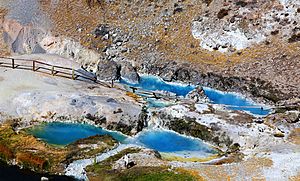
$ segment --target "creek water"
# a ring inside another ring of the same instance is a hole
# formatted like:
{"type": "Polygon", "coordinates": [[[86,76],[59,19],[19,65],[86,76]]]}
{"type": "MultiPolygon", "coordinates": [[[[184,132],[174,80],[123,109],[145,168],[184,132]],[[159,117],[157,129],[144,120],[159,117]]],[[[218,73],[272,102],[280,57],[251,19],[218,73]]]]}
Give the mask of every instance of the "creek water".
{"type": "MultiPolygon", "coordinates": [[[[225,105],[228,109],[246,111],[259,116],[264,116],[269,114],[270,110],[265,107],[255,103],[252,101],[245,98],[244,97],[234,93],[230,93],[219,91],[215,89],[204,87],[204,91],[206,95],[212,103],[225,105]]],[[[146,90],[153,91],[165,91],[173,93],[179,96],[185,96],[191,91],[195,89],[195,85],[189,85],[174,83],[165,82],[160,78],[156,76],[146,75],[142,75],[140,78],[140,82],[136,84],[131,83],[125,80],[120,81],[122,84],[139,88],[146,90]]],[[[155,101],[151,100],[150,104],[155,105],[155,101]]],[[[157,104],[160,105],[162,104],[157,104]]]]}
{"type": "Polygon", "coordinates": [[[144,75],[140,77],[140,80],[138,84],[131,83],[123,79],[120,80],[120,83],[131,86],[141,88],[145,90],[154,91],[165,91],[174,93],[178,96],[184,96],[186,95],[196,87],[192,86],[186,85],[166,82],[159,78],[159,77],[147,75],[144,75]]]}

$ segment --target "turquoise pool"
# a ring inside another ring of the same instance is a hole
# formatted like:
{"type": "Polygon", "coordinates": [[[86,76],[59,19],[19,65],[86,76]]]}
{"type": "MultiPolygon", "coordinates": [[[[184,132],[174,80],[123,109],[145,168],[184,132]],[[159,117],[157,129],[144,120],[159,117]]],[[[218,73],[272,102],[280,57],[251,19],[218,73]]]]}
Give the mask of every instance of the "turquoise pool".
{"type": "Polygon", "coordinates": [[[114,138],[120,142],[124,142],[123,141],[128,138],[124,135],[117,132],[111,131],[106,130],[101,128],[86,124],[63,123],[60,122],[55,122],[51,123],[47,123],[32,127],[32,128],[27,129],[27,132],[44,141],[50,144],[63,146],[71,143],[74,142],[79,139],[86,138],[90,136],[99,135],[103,135],[107,134],[112,136],[114,138]]]}
{"type": "Polygon", "coordinates": [[[98,134],[101,135],[105,134],[109,134],[123,144],[136,144],[147,148],[154,149],[160,152],[165,152],[170,153],[191,151],[201,153],[204,155],[215,153],[214,149],[213,149],[199,139],[195,139],[181,135],[171,131],[154,129],[147,130],[142,132],[135,137],[127,137],[117,132],[113,131],[109,131],[93,126],[85,124],[62,123],[58,122],[48,123],[44,124],[28,129],[28,132],[36,137],[41,139],[46,142],[50,144],[64,146],[73,142],[79,139],[84,138],[98,134]]]}

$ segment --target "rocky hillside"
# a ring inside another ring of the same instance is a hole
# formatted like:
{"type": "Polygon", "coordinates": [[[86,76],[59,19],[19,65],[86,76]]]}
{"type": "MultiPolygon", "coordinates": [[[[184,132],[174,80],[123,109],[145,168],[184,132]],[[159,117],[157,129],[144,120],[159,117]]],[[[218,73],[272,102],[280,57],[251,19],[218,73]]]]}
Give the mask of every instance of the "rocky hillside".
{"type": "MultiPolygon", "coordinates": [[[[158,75],[169,81],[176,80],[209,86],[223,90],[243,92],[275,102],[280,100],[291,99],[299,96],[300,87],[299,60],[299,11],[300,6],[298,0],[275,0],[271,1],[237,0],[232,1],[226,0],[204,0],[200,1],[190,0],[127,0],[123,1],[107,0],[87,5],[86,1],[70,1],[62,0],[50,1],[40,0],[42,10],[47,13],[52,25],[51,30],[39,44],[46,52],[59,54],[77,60],[85,67],[95,72],[100,68],[108,65],[114,65],[113,72],[118,72],[118,65],[124,68],[130,74],[126,76],[134,81],[139,79],[134,71],[158,75]]],[[[103,78],[119,77],[117,75],[103,78]]]]}

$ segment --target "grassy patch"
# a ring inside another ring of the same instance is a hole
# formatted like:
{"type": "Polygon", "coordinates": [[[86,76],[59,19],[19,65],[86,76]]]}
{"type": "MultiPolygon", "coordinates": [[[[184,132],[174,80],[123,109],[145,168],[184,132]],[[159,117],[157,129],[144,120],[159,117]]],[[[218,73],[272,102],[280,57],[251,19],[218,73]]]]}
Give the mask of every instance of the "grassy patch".
{"type": "Polygon", "coordinates": [[[191,181],[198,180],[198,179],[188,173],[182,172],[178,170],[174,171],[171,171],[167,169],[169,168],[157,167],[136,167],[131,169],[125,170],[126,171],[120,173],[119,178],[115,180],[124,180],[131,181],[129,180],[136,181],[158,181],[162,180],[167,181],[191,181]]]}
{"type": "Polygon", "coordinates": [[[178,180],[199,180],[197,177],[191,174],[186,171],[180,170],[171,170],[167,167],[140,167],[136,166],[129,169],[123,170],[113,170],[112,167],[113,163],[122,158],[125,154],[136,153],[140,151],[140,149],[132,148],[128,148],[113,156],[101,162],[87,167],[86,169],[88,176],[91,181],[96,180],[100,180],[109,181],[113,180],[120,181],[124,180],[131,181],[129,180],[140,181],[146,181],[171,180],[169,181],[178,180]]]}

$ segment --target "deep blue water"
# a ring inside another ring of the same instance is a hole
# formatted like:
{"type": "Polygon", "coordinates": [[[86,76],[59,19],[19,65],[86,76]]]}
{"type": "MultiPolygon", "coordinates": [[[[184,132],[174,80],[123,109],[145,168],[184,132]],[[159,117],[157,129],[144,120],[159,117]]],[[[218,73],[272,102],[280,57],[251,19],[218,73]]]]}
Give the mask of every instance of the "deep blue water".
{"type": "Polygon", "coordinates": [[[171,152],[192,151],[198,151],[202,152],[213,153],[214,151],[213,149],[208,146],[208,145],[197,139],[195,139],[181,135],[178,134],[170,131],[162,130],[148,130],[146,131],[141,133],[135,138],[134,142],[139,144],[144,145],[149,148],[160,151],[161,152],[171,152]]]}
{"type": "MultiPolygon", "coordinates": [[[[204,87],[205,94],[213,103],[227,105],[226,108],[233,110],[238,110],[247,111],[255,115],[264,116],[269,114],[270,110],[266,108],[261,109],[261,107],[254,103],[236,94],[223,92],[213,89],[204,87]]],[[[171,83],[166,82],[159,78],[160,77],[146,75],[148,76],[141,76],[139,84],[134,84],[124,81],[126,80],[121,80],[120,83],[131,86],[141,88],[145,90],[155,91],[158,90],[162,91],[166,91],[174,93],[178,96],[185,96],[196,87],[192,85],[187,85],[171,83]]],[[[157,107],[164,106],[161,104],[156,105],[154,100],[150,102],[148,101],[149,104],[157,107]]]]}
{"type": "Polygon", "coordinates": [[[127,137],[117,132],[110,131],[97,127],[86,124],[80,124],[66,123],[54,122],[52,123],[48,123],[33,127],[33,128],[28,129],[28,132],[37,137],[50,144],[59,145],[66,145],[76,141],[77,140],[82,138],[86,138],[90,136],[98,135],[102,135],[106,134],[110,135],[117,140],[121,142],[123,142],[127,137]]]}
{"type": "Polygon", "coordinates": [[[102,135],[107,134],[111,135],[119,141],[124,144],[134,143],[162,152],[194,151],[209,152],[214,151],[205,144],[199,140],[180,135],[170,131],[162,130],[154,130],[146,131],[141,133],[136,137],[132,138],[128,138],[121,134],[117,132],[109,131],[96,127],[90,125],[80,124],[76,124],[53,122],[55,123],[49,123],[34,127],[29,130],[29,133],[33,134],[35,137],[40,138],[46,142],[50,144],[59,145],[66,145],[75,141],[81,138],[84,138],[98,134],[102,135]]]}

